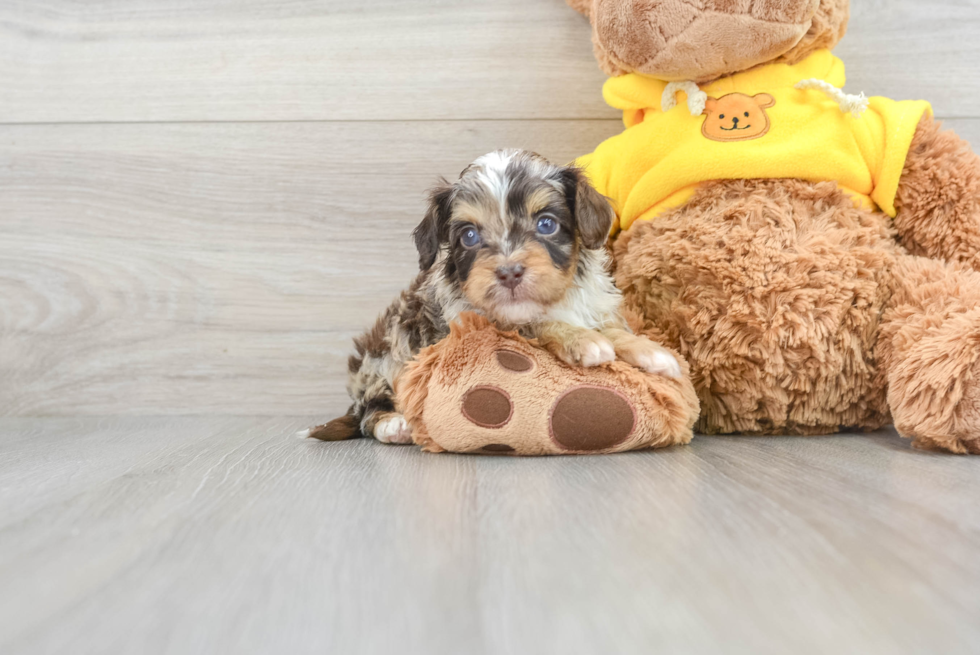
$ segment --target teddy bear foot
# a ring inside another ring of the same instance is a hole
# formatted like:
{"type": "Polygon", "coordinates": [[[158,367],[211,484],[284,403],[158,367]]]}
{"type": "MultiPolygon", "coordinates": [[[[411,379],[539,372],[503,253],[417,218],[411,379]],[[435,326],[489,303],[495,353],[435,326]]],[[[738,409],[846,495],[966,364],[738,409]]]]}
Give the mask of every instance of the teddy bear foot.
{"type": "Polygon", "coordinates": [[[930,450],[942,450],[960,454],[980,454],[980,309],[951,318],[941,329],[917,342],[906,352],[902,362],[890,372],[888,399],[896,429],[902,436],[913,439],[913,447],[930,450]]]}
{"type": "Polygon", "coordinates": [[[912,426],[905,417],[895,419],[896,429],[904,436],[912,438],[913,447],[924,450],[939,450],[962,454],[980,455],[980,361],[972,367],[969,381],[963,384],[962,394],[955,390],[956,384],[950,384],[954,389],[951,393],[952,400],[947,408],[941,408],[934,417],[929,417],[924,425],[912,426]]]}
{"type": "MultiPolygon", "coordinates": [[[[619,360],[592,367],[566,365],[554,354],[512,333],[500,332],[484,318],[473,314],[463,314],[446,339],[422,351],[396,383],[396,405],[404,412],[414,439],[424,450],[503,455],[543,455],[605,453],[670,446],[690,441],[699,406],[689,376],[652,375],[619,360]]],[[[673,363],[674,356],[663,350],[673,363]]]]}

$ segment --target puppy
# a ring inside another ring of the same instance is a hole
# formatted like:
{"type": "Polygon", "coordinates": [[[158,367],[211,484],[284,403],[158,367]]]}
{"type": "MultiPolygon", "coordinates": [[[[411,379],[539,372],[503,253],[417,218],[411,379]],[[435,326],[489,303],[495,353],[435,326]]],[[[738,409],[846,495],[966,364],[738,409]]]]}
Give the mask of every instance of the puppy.
{"type": "Polygon", "coordinates": [[[557,167],[534,153],[507,149],[482,156],[467,167],[453,185],[444,181],[431,192],[429,209],[413,234],[419,254],[420,272],[407,290],[380,316],[373,328],[355,340],[356,353],[350,357],[348,391],[354,401],[346,416],[300,434],[324,440],[346,439],[361,434],[389,443],[411,443],[410,428],[393,404],[393,386],[404,365],[421,349],[447,337],[450,323],[466,310],[483,314],[502,329],[519,331],[523,336],[534,339],[569,364],[590,367],[619,358],[646,371],[676,377],[682,372],[674,356],[648,339],[633,335],[619,312],[621,297],[611,278],[606,243],[615,214],[606,199],[593,189],[582,172],[573,167],[557,167]]]}

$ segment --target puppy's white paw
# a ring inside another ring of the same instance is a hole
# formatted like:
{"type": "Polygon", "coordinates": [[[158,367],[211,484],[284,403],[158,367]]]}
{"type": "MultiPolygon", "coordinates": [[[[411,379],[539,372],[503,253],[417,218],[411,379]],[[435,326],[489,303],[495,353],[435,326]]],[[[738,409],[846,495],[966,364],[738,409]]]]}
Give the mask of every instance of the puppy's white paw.
{"type": "Polygon", "coordinates": [[[618,356],[624,361],[636,367],[653,374],[658,374],[673,378],[680,378],[682,374],[681,366],[673,355],[650,340],[643,337],[636,337],[625,344],[621,344],[617,350],[618,356]]]}
{"type": "Polygon", "coordinates": [[[374,437],[379,441],[383,443],[394,444],[412,444],[411,429],[402,415],[394,415],[389,418],[380,421],[375,425],[374,432],[374,437]]]}
{"type": "Polygon", "coordinates": [[[591,331],[586,331],[577,336],[566,348],[567,353],[565,358],[568,363],[585,367],[591,367],[614,361],[616,357],[615,348],[611,341],[597,332],[591,331]]]}
{"type": "Polygon", "coordinates": [[[639,367],[650,373],[663,375],[672,378],[680,378],[682,374],[681,366],[674,356],[665,351],[661,351],[640,359],[639,367]]]}
{"type": "Polygon", "coordinates": [[[299,439],[308,439],[312,433],[312,429],[308,428],[299,431],[295,433],[295,437],[299,439]]]}

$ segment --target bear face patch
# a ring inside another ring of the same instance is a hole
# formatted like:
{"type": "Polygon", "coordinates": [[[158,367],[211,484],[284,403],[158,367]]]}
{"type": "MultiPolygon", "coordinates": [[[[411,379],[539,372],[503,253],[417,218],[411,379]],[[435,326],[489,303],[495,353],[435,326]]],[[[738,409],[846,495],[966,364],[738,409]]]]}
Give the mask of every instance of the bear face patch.
{"type": "Polygon", "coordinates": [[[708,139],[722,142],[750,140],[760,138],[768,132],[771,126],[770,119],[765,110],[775,105],[775,99],[770,95],[763,92],[752,97],[741,93],[732,93],[719,98],[709,97],[705,105],[706,118],[702,127],[702,134],[708,139]]]}

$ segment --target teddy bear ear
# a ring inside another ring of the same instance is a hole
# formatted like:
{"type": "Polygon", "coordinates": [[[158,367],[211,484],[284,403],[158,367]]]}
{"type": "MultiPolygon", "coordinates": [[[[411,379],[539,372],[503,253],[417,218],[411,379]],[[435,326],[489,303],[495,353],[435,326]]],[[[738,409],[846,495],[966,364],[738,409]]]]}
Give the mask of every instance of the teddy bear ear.
{"type": "Polygon", "coordinates": [[[771,107],[775,105],[775,99],[769,94],[765,93],[761,93],[754,96],[753,95],[753,99],[759,107],[764,109],[771,107]]]}
{"type": "Polygon", "coordinates": [[[704,114],[709,114],[713,113],[717,106],[718,100],[712,97],[708,97],[705,103],[705,107],[704,114]]]}

